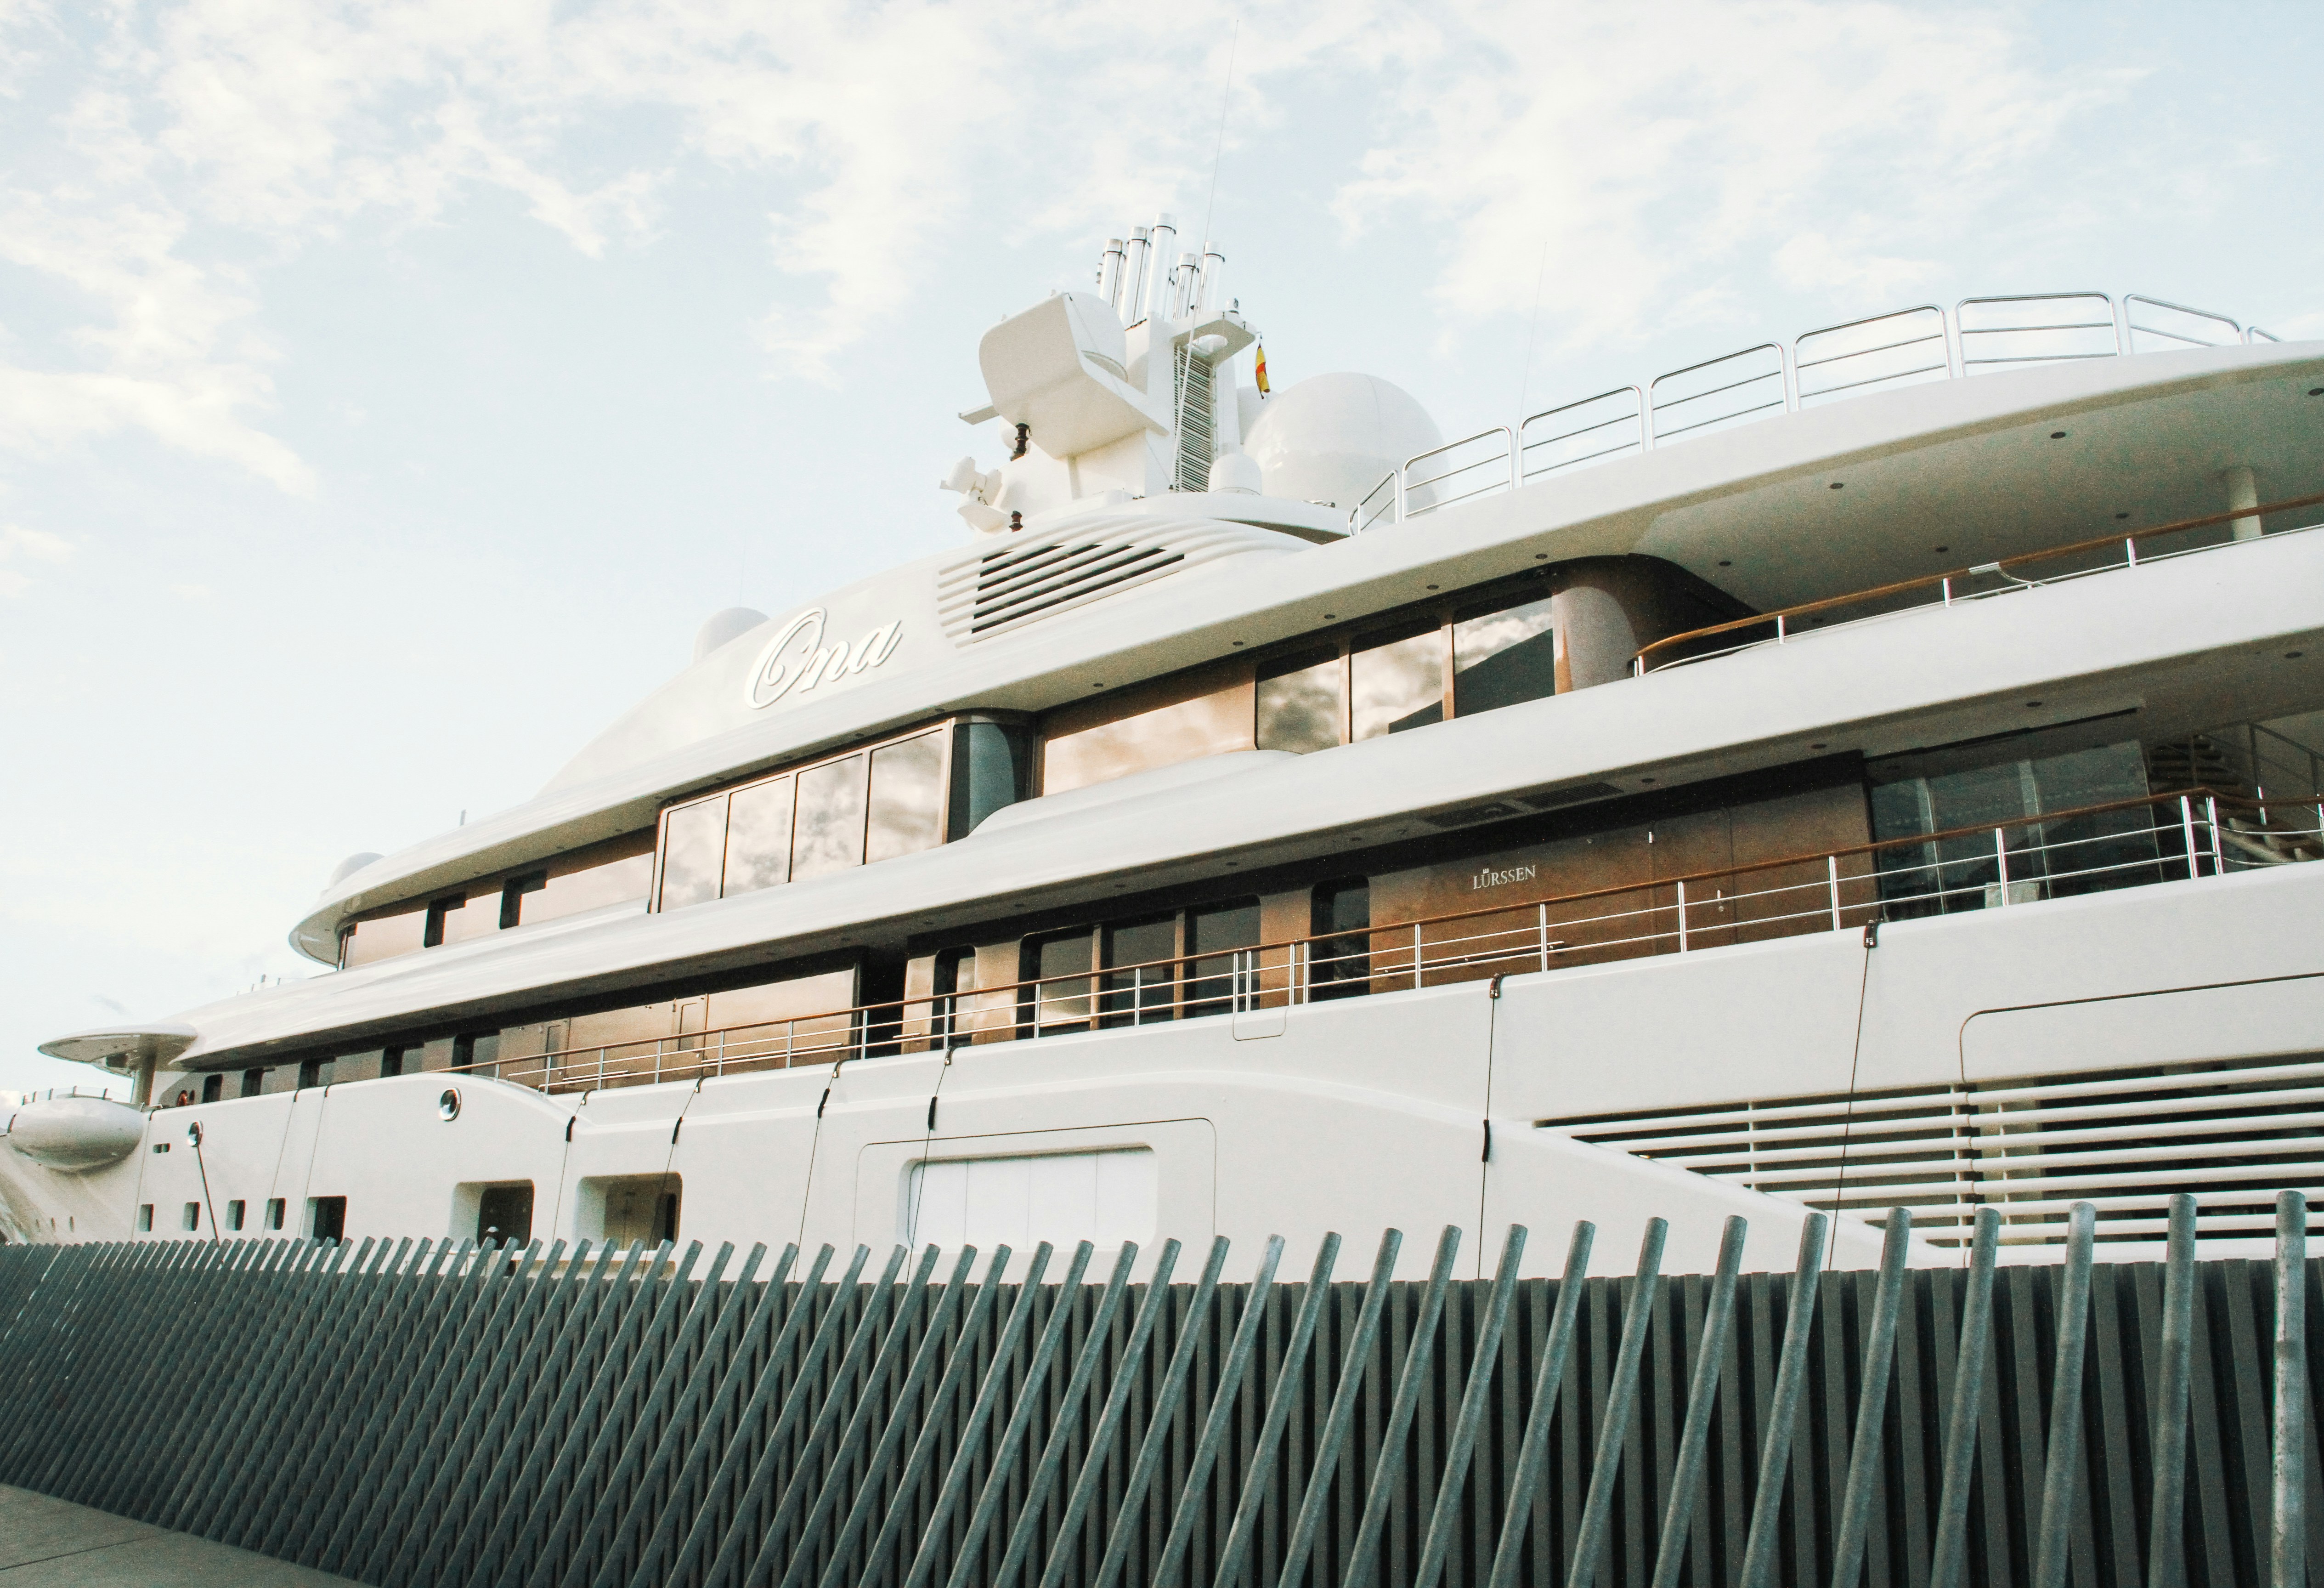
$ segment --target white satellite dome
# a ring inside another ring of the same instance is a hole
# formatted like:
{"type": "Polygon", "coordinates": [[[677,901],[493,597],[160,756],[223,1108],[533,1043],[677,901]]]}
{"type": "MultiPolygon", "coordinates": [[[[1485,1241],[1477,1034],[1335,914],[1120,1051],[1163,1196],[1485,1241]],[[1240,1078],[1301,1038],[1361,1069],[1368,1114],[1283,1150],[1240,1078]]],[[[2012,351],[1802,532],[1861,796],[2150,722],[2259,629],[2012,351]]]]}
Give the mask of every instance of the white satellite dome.
{"type": "Polygon", "coordinates": [[[697,663],[720,648],[768,621],[766,614],[746,607],[736,606],[720,610],[705,621],[698,629],[693,642],[692,660],[697,663]]]}
{"type": "Polygon", "coordinates": [[[359,852],[344,858],[332,871],[324,888],[327,893],[353,873],[383,857],[377,852],[359,852]]]}
{"type": "Polygon", "coordinates": [[[1357,373],[1333,373],[1311,377],[1267,400],[1243,441],[1244,449],[1259,466],[1265,494],[1351,508],[1390,472],[1413,457],[1442,445],[1441,431],[1415,398],[1390,382],[1357,373]]]}

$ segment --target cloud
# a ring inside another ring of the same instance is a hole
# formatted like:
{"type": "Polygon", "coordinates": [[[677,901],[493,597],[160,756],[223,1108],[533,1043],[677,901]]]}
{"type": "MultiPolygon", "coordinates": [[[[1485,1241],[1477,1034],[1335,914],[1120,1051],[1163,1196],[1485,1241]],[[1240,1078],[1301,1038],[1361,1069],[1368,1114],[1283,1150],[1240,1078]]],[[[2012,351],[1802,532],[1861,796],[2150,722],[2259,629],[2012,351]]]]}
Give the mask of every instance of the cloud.
{"type": "Polygon", "coordinates": [[[2031,157],[2050,147],[2074,116],[2126,91],[2126,75],[2042,70],[2031,40],[2000,19],[1879,3],[1812,4],[1810,0],[1681,0],[1648,7],[1560,7],[1478,0],[1446,9],[1441,43],[1413,60],[1391,100],[1386,133],[1335,200],[1336,215],[1352,235],[1398,223],[1414,211],[1451,226],[1452,241],[1435,292],[1447,313],[1468,319],[1527,308],[1545,246],[1551,322],[1569,345],[1610,340],[1719,310],[1732,294],[1725,272],[1766,265],[1791,285],[1882,293],[1912,281],[1923,268],[1909,249],[1954,238],[1966,217],[2009,201],[2031,157]]]}
{"type": "Polygon", "coordinates": [[[0,596],[18,596],[32,587],[32,577],[9,565],[37,562],[53,566],[68,561],[73,549],[69,542],[60,535],[12,524],[0,527],[0,596]]]}

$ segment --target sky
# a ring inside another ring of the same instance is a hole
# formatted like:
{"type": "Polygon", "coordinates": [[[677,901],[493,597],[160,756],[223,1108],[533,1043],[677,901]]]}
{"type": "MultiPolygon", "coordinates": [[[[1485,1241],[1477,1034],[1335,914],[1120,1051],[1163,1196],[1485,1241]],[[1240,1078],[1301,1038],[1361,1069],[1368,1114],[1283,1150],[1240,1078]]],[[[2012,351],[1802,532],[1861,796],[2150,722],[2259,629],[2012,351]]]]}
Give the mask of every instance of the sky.
{"type": "Polygon", "coordinates": [[[1734,349],[1888,309],[1981,294],[2091,289],[2211,308],[2288,337],[2324,336],[2324,198],[2310,105],[2324,61],[2324,7],[2303,4],[1981,6],[1783,0],[1586,5],[1289,0],[1281,5],[751,4],[737,0],[429,0],[406,5],[299,0],[0,0],[0,1090],[90,1084],[94,1072],[38,1057],[44,1038],[120,1019],[158,1019],[273,978],[323,974],[284,939],[343,855],[392,849],[528,797],[601,727],[683,665],[701,619],[732,604],[773,612],[965,535],[936,483],[956,457],[1001,453],[954,416],[983,403],[975,341],[996,319],[1090,278],[1106,238],[1173,210],[1189,247],[1208,232],[1281,388],[1351,368],[1394,380],[1452,438],[1734,349]]]}

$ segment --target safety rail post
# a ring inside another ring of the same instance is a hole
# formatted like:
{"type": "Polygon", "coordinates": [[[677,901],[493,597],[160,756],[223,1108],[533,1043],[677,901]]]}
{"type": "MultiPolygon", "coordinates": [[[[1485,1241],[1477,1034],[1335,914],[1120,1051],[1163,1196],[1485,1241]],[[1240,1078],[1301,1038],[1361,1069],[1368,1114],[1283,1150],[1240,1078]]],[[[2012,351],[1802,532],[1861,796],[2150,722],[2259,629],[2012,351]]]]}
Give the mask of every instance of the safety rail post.
{"type": "Polygon", "coordinates": [[[1549,969],[1550,944],[1548,937],[1548,907],[1545,902],[1537,905],[1537,932],[1539,967],[1544,973],[1549,969]]]}
{"type": "Polygon", "coordinates": [[[2216,800],[2215,797],[2206,796],[2207,823],[2209,830],[2213,875],[2223,875],[2225,871],[2224,853],[2216,800]]]}
{"type": "Polygon", "coordinates": [[[1681,880],[1676,882],[1676,901],[1678,952],[1684,953],[1689,951],[1686,887],[1684,881],[1681,880]]]}
{"type": "Polygon", "coordinates": [[[2305,1337],[2306,1240],[2307,1202],[2301,1190],[2285,1189],[2276,1197],[2276,1251],[2274,1260],[2274,1394],[2272,1475],[2272,1588],[2303,1588],[2307,1581],[2304,1510],[2309,1385],[2305,1337]]]}
{"type": "Polygon", "coordinates": [[[1840,882],[1836,855],[1827,855],[1827,861],[1831,929],[1837,932],[1842,928],[1842,909],[1840,899],[1840,882]]]}
{"type": "Polygon", "coordinates": [[[1784,615],[1780,613],[1775,616],[1776,632],[1776,639],[1779,645],[1784,643],[1786,639],[1786,624],[1784,615]]]}
{"type": "Polygon", "coordinates": [[[2006,907],[2009,903],[2010,884],[2005,828],[1997,826],[1994,830],[1998,882],[1997,902],[2000,907],[2006,907]]]}
{"type": "Polygon", "coordinates": [[[1422,923],[1416,921],[1412,928],[1414,962],[1412,985],[1416,990],[1423,986],[1424,952],[1422,923]]]}
{"type": "Polygon", "coordinates": [[[2196,845],[2190,798],[2182,795],[2179,800],[2185,848],[2185,861],[2188,871],[2188,880],[2194,880],[2199,874],[2196,845]]]}

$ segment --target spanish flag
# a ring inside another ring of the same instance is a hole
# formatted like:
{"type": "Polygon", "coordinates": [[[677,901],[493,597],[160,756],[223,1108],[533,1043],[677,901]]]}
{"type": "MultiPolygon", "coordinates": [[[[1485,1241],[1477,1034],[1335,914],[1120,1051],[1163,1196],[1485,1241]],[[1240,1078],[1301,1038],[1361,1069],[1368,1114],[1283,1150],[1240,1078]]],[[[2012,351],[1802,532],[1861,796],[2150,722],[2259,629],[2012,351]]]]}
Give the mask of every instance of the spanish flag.
{"type": "Polygon", "coordinates": [[[1255,372],[1257,388],[1263,400],[1269,392],[1270,389],[1262,341],[1258,347],[1255,372]]]}

